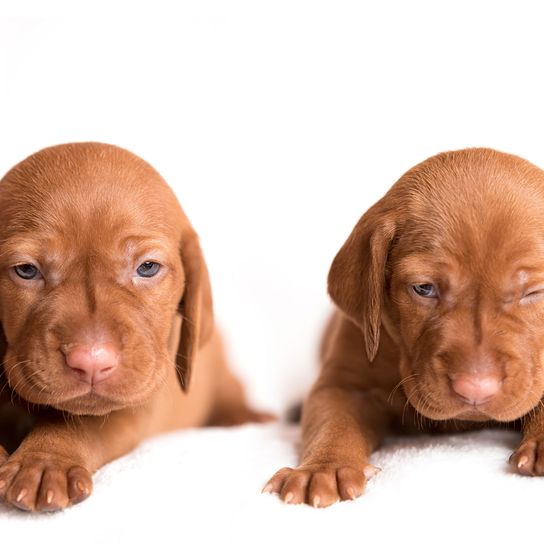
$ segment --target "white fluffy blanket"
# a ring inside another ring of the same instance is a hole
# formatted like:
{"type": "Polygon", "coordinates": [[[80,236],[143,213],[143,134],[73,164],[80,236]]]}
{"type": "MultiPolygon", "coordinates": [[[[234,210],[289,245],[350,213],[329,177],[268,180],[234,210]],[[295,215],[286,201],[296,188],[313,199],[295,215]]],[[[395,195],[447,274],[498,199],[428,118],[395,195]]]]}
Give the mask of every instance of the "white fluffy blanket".
{"type": "Polygon", "coordinates": [[[247,543],[298,542],[302,543],[375,542],[513,542],[526,537],[537,543],[542,539],[542,507],[544,496],[544,479],[521,477],[510,471],[507,460],[519,437],[510,431],[485,431],[445,436],[427,436],[391,439],[372,459],[383,470],[370,482],[364,496],[353,502],[338,503],[326,509],[315,510],[305,505],[283,505],[276,496],[259,493],[268,477],[278,468],[296,464],[299,430],[297,426],[275,423],[264,425],[248,425],[231,429],[217,428],[181,431],[147,441],[131,454],[106,466],[96,474],[94,493],[88,500],[68,510],[51,514],[34,515],[0,507],[0,542],[49,543],[158,543],[166,542],[247,543]]]}

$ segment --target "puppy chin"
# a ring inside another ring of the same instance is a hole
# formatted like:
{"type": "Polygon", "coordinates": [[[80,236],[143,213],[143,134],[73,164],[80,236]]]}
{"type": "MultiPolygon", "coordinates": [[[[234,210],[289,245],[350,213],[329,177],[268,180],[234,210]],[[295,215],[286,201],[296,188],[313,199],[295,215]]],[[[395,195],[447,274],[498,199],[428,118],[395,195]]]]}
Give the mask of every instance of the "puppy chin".
{"type": "Polygon", "coordinates": [[[501,406],[497,401],[476,406],[462,403],[453,400],[449,403],[445,404],[439,408],[431,407],[423,403],[420,407],[415,403],[411,403],[414,409],[426,418],[438,421],[457,420],[461,421],[482,422],[512,422],[522,417],[532,409],[532,405],[527,409],[517,404],[514,406],[501,406]]]}
{"type": "Polygon", "coordinates": [[[20,397],[29,403],[36,406],[49,407],[65,413],[77,416],[103,416],[122,409],[129,408],[134,408],[143,405],[148,400],[151,395],[147,392],[129,397],[125,395],[121,398],[117,398],[100,393],[93,388],[85,388],[85,390],[74,392],[73,396],[66,397],[62,398],[58,396],[48,395],[42,394],[38,396],[32,394],[28,395],[23,391],[17,392],[20,397]]]}
{"type": "Polygon", "coordinates": [[[125,397],[121,399],[103,396],[92,390],[89,393],[65,400],[53,402],[49,402],[48,405],[57,410],[79,416],[103,416],[119,410],[130,408],[135,408],[143,405],[149,400],[150,394],[140,395],[130,398],[125,397]]]}
{"type": "Polygon", "coordinates": [[[115,408],[116,403],[112,403],[109,399],[104,398],[91,391],[90,393],[66,400],[63,400],[49,403],[49,406],[57,410],[71,414],[81,416],[85,415],[102,416],[111,413],[115,408]]]}
{"type": "Polygon", "coordinates": [[[92,392],[91,393],[72,399],[55,403],[51,402],[49,405],[57,410],[71,414],[75,416],[104,416],[121,409],[129,407],[131,404],[120,403],[110,399],[102,397],[92,392]]]}

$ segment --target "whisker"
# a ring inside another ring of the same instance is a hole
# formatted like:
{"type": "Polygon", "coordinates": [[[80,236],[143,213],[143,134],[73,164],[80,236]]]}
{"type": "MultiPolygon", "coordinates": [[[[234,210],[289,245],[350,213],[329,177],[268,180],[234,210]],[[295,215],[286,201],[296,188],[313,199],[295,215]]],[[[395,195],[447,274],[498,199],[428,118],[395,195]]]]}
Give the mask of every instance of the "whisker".
{"type": "MultiPolygon", "coordinates": [[[[432,395],[429,391],[424,397],[422,400],[422,406],[424,410],[432,407],[430,400],[432,396],[432,395]]],[[[426,427],[425,423],[429,422],[428,421],[428,417],[427,419],[423,414],[419,413],[420,424],[419,429],[422,431],[426,429],[426,427]]]]}
{"type": "Polygon", "coordinates": [[[417,378],[418,374],[417,373],[413,373],[413,374],[407,376],[399,381],[397,385],[393,388],[388,397],[387,402],[390,403],[392,402],[394,395],[398,390],[401,386],[413,379],[417,378]]]}
{"type": "Polygon", "coordinates": [[[412,399],[414,395],[418,394],[417,388],[415,388],[409,396],[408,396],[403,408],[402,418],[401,421],[402,425],[404,425],[405,415],[406,408],[407,408],[410,403],[411,405],[411,399],[412,399]]]}

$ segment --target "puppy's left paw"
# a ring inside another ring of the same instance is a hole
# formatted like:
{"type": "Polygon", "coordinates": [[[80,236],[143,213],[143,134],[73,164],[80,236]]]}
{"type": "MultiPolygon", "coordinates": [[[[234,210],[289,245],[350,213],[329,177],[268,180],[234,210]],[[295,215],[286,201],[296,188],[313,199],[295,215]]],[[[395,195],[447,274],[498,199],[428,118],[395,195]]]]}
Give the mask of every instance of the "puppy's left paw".
{"type": "Polygon", "coordinates": [[[544,436],[524,440],[517,449],[510,457],[509,462],[521,475],[536,476],[544,476],[544,436]]]}
{"type": "Polygon", "coordinates": [[[16,451],[0,468],[0,500],[26,511],[54,511],[82,501],[90,495],[92,488],[92,479],[90,473],[84,468],[71,463],[68,459],[45,453],[25,453],[18,456],[16,451]]]}

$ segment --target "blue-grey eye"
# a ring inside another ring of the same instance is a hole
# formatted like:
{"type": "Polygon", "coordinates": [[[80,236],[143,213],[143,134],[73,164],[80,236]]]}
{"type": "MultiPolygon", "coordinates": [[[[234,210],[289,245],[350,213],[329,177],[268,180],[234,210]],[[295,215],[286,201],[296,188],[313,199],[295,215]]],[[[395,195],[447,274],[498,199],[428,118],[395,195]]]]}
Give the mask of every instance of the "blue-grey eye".
{"type": "Polygon", "coordinates": [[[413,291],[418,295],[422,297],[431,298],[437,298],[437,291],[435,285],[428,283],[423,284],[416,284],[412,286],[413,291]]]}
{"type": "Polygon", "coordinates": [[[34,265],[25,263],[25,264],[18,265],[14,267],[15,273],[21,278],[25,280],[31,280],[40,278],[41,274],[38,268],[34,265]]]}
{"type": "Polygon", "coordinates": [[[137,274],[141,277],[145,278],[149,278],[155,276],[159,271],[161,267],[159,263],[151,261],[144,261],[137,269],[137,274]]]}

